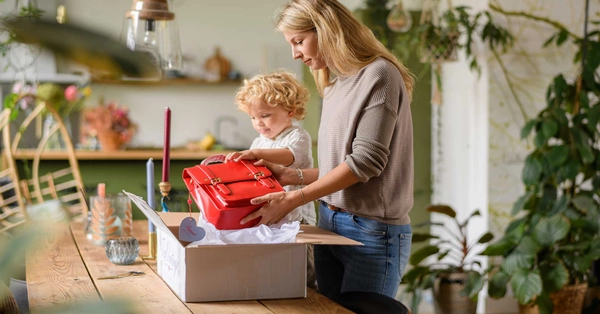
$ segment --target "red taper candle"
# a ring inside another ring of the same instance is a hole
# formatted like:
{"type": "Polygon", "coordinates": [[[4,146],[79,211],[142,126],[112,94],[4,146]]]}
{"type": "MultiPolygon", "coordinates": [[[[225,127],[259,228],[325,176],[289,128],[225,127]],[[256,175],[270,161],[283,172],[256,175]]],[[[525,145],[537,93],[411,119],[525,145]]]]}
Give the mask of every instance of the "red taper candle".
{"type": "Polygon", "coordinates": [[[169,182],[170,162],[170,143],[171,115],[171,111],[169,107],[166,107],[165,110],[164,134],[163,162],[162,171],[162,182],[169,182]]]}

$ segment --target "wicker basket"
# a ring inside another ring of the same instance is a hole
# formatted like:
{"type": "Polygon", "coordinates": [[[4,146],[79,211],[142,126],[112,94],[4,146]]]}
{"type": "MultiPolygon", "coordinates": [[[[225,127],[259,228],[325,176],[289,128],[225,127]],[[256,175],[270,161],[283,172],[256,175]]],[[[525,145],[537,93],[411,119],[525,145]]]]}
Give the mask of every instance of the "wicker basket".
{"type": "MultiPolygon", "coordinates": [[[[553,314],[580,314],[582,310],[588,286],[586,282],[585,284],[572,285],[566,286],[550,295],[553,303],[553,314]]],[[[536,304],[531,304],[527,305],[520,305],[520,314],[539,314],[539,310],[536,304]]]]}
{"type": "Polygon", "coordinates": [[[461,296],[461,291],[464,289],[467,276],[467,273],[454,273],[450,274],[442,274],[437,280],[433,290],[434,298],[434,306],[436,314],[475,314],[477,309],[477,303],[465,296],[461,296]]]}

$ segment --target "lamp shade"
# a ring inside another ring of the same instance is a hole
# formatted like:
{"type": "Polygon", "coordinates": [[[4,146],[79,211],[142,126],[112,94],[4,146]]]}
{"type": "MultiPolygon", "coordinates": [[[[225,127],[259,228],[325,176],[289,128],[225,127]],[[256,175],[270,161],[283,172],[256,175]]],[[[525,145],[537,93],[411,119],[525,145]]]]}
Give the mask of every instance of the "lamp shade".
{"type": "Polygon", "coordinates": [[[173,71],[182,70],[183,66],[182,56],[178,28],[175,19],[175,14],[169,11],[167,0],[134,0],[132,6],[131,10],[126,12],[123,28],[121,34],[121,40],[130,50],[143,52],[159,69],[165,71],[173,71]]]}

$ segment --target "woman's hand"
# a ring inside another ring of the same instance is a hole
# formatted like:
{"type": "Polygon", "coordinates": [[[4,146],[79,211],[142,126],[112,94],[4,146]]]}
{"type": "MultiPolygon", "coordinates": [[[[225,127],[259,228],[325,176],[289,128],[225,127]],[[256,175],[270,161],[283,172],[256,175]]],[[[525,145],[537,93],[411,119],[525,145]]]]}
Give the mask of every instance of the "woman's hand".
{"type": "Polygon", "coordinates": [[[252,150],[245,150],[243,151],[230,153],[226,155],[225,162],[234,161],[239,161],[245,159],[245,160],[249,160],[256,159],[256,158],[252,150]]]}
{"type": "Polygon", "coordinates": [[[283,186],[296,184],[298,181],[298,175],[295,169],[294,169],[273,163],[265,161],[266,160],[262,159],[254,163],[254,165],[259,166],[264,166],[268,168],[271,172],[277,181],[283,186]]]}
{"type": "Polygon", "coordinates": [[[245,217],[239,223],[244,224],[258,217],[261,217],[259,224],[264,224],[266,225],[275,224],[281,221],[289,213],[297,207],[303,204],[299,191],[295,191],[291,192],[280,192],[272,193],[252,199],[250,204],[258,204],[265,203],[264,206],[245,217]]]}

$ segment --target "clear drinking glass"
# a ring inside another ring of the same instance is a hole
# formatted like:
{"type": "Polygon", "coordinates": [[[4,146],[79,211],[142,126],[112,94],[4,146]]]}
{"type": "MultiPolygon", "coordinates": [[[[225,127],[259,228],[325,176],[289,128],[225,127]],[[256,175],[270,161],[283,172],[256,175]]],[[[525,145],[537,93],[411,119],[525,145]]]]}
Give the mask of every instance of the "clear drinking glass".
{"type": "Polygon", "coordinates": [[[107,240],[105,249],[108,259],[113,263],[119,265],[128,265],[133,263],[136,259],[139,253],[139,244],[136,238],[132,237],[118,237],[111,239],[107,240]]]}
{"type": "Polygon", "coordinates": [[[111,238],[131,236],[133,231],[133,225],[131,203],[129,198],[123,194],[109,195],[105,197],[95,196],[90,197],[90,207],[91,214],[89,226],[87,233],[87,238],[97,245],[105,245],[106,241],[111,238]]]}

